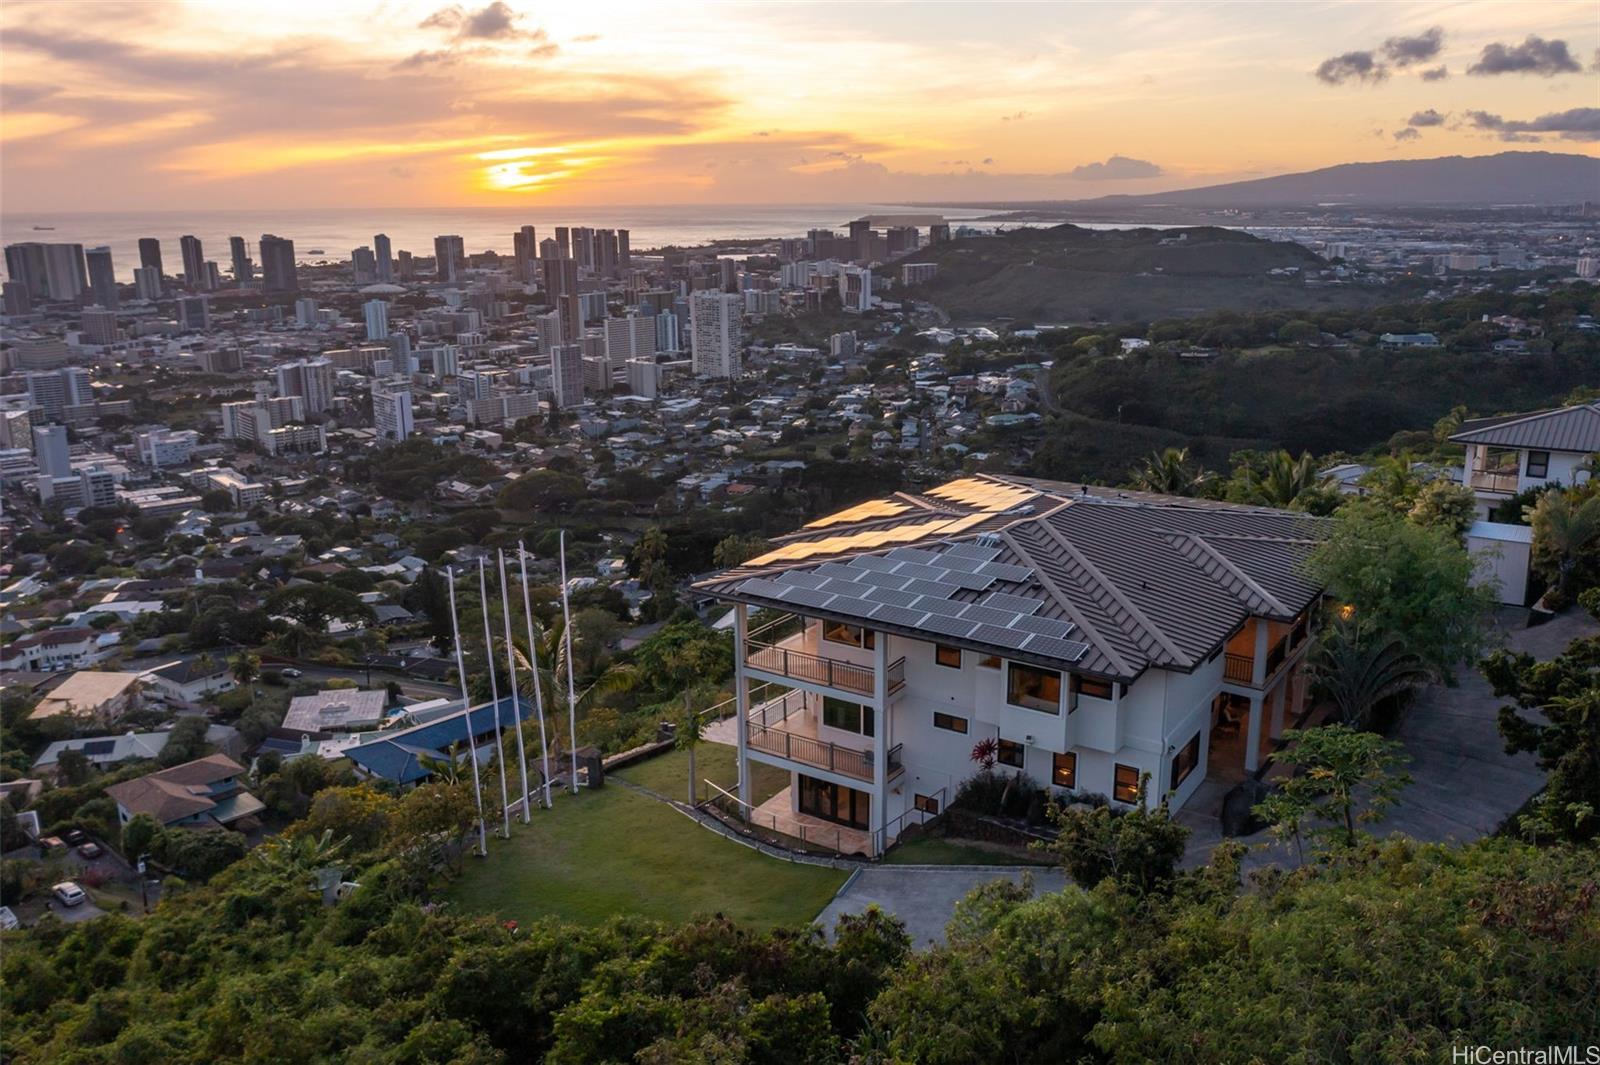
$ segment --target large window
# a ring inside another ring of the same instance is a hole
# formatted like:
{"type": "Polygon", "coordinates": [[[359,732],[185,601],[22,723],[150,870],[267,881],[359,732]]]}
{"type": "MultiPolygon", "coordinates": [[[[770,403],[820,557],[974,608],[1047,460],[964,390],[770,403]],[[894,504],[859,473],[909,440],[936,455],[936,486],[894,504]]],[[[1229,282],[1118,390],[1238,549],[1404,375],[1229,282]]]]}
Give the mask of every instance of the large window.
{"type": "Polygon", "coordinates": [[[1550,452],[1546,450],[1529,450],[1527,454],[1526,469],[1526,475],[1531,478],[1544,478],[1548,476],[1550,457],[1550,452]]]}
{"type": "Polygon", "coordinates": [[[1117,801],[1127,803],[1133,803],[1137,801],[1141,773],[1137,767],[1117,763],[1114,768],[1114,776],[1112,797],[1117,801]]]}
{"type": "Polygon", "coordinates": [[[1025,762],[1025,749],[1023,744],[1004,739],[999,739],[996,754],[996,759],[999,764],[1014,768],[1023,769],[1025,762]]]}
{"type": "Polygon", "coordinates": [[[1061,674],[1057,671],[1047,670],[1011,662],[1009,667],[1007,693],[1008,702],[1013,705],[1052,714],[1059,714],[1061,697],[1061,674]]]}
{"type": "Polygon", "coordinates": [[[1199,754],[1200,734],[1197,732],[1186,745],[1173,756],[1171,763],[1169,790],[1175,790],[1198,764],[1199,754]]]}
{"type": "Polygon", "coordinates": [[[962,652],[960,648],[941,644],[935,644],[935,662],[942,666],[958,669],[962,668],[962,652]]]}
{"type": "Polygon", "coordinates": [[[1068,788],[1076,788],[1076,773],[1077,755],[1073,752],[1053,753],[1052,778],[1052,784],[1059,787],[1068,788]]]}
{"type": "Polygon", "coordinates": [[[865,792],[799,774],[800,794],[799,807],[801,812],[833,822],[856,828],[865,829],[869,827],[870,795],[865,792]]]}
{"type": "Polygon", "coordinates": [[[870,737],[874,735],[874,724],[873,711],[871,707],[831,696],[823,696],[823,723],[830,727],[870,737]]]}
{"type": "Polygon", "coordinates": [[[936,728],[964,734],[968,733],[969,729],[968,719],[943,712],[933,712],[933,723],[936,728]]]}
{"type": "Polygon", "coordinates": [[[875,649],[875,631],[858,626],[839,622],[824,621],[822,628],[823,640],[866,649],[875,649]]]}

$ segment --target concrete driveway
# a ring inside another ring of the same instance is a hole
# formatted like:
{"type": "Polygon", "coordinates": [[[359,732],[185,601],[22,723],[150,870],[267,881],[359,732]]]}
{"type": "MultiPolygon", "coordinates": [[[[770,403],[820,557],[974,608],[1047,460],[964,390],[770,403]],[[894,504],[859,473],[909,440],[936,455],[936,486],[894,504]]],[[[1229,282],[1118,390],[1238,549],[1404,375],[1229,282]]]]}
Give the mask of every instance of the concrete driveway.
{"type": "Polygon", "coordinates": [[[831,934],[840,915],[863,913],[872,904],[904,920],[914,948],[920,949],[944,942],[944,931],[958,900],[977,887],[1001,878],[1019,882],[1024,873],[1032,874],[1036,894],[1061,890],[1066,883],[1064,872],[1046,867],[885,865],[860,868],[816,919],[831,934]]]}

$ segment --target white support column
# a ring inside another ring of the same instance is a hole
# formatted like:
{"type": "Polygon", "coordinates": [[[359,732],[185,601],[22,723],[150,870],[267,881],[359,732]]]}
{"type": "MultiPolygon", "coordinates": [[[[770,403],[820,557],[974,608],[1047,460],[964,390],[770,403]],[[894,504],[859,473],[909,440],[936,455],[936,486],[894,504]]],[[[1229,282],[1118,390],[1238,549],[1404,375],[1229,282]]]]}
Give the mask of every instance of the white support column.
{"type": "Polygon", "coordinates": [[[1309,683],[1309,679],[1306,675],[1303,663],[1294,670],[1295,683],[1291,715],[1293,721],[1298,724],[1304,712],[1306,694],[1309,683]]]}
{"type": "Polygon", "coordinates": [[[1282,735],[1284,723],[1284,713],[1288,686],[1293,678],[1293,674],[1285,676],[1274,689],[1272,696],[1272,704],[1270,728],[1269,736],[1274,740],[1279,739],[1282,735]]]}
{"type": "Polygon", "coordinates": [[[874,774],[871,792],[869,827],[876,851],[881,854],[889,842],[886,836],[889,752],[892,742],[887,698],[888,679],[887,675],[889,634],[880,631],[876,633],[874,652],[874,691],[872,705],[874,716],[874,774]]]}
{"type": "Polygon", "coordinates": [[[745,671],[746,640],[748,625],[748,607],[743,603],[735,605],[735,696],[737,767],[738,778],[737,793],[742,806],[740,812],[742,817],[750,802],[750,792],[748,764],[748,732],[749,694],[745,671]]]}
{"type": "Polygon", "coordinates": [[[1261,736],[1261,719],[1263,715],[1263,692],[1251,693],[1244,764],[1246,771],[1254,773],[1259,768],[1259,755],[1261,736]]]}
{"type": "Polygon", "coordinates": [[[1263,687],[1266,676],[1266,662],[1268,654],[1271,622],[1258,616],[1255,620],[1255,642],[1253,662],[1252,685],[1258,689],[1263,687]]]}

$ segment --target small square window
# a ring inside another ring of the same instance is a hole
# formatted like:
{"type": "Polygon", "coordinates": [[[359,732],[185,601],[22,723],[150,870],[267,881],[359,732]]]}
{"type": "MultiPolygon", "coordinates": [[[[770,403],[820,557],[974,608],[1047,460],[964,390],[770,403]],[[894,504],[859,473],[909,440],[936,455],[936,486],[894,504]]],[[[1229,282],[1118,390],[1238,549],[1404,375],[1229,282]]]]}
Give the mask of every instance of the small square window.
{"type": "Polygon", "coordinates": [[[914,794],[914,808],[924,813],[936,816],[940,810],[939,800],[935,797],[919,794],[914,794]]]}
{"type": "Polygon", "coordinates": [[[960,648],[939,644],[935,644],[935,661],[942,666],[958,669],[962,668],[962,652],[960,648]]]}
{"type": "Polygon", "coordinates": [[[1112,797],[1117,801],[1125,803],[1133,803],[1137,801],[1141,773],[1137,767],[1117,763],[1114,768],[1114,777],[1112,797]]]}
{"type": "Polygon", "coordinates": [[[1529,450],[1527,454],[1526,469],[1526,475],[1531,478],[1544,478],[1548,476],[1550,457],[1550,452],[1546,450],[1529,450]]]}
{"type": "Polygon", "coordinates": [[[1080,695],[1107,700],[1111,700],[1113,696],[1113,686],[1111,682],[1089,678],[1074,673],[1071,677],[1071,690],[1080,695]]]}
{"type": "Polygon", "coordinates": [[[1066,788],[1076,788],[1076,769],[1077,757],[1075,752],[1053,753],[1052,782],[1055,786],[1066,788]]]}
{"type": "Polygon", "coordinates": [[[999,655],[981,655],[978,660],[978,665],[982,668],[992,669],[997,670],[1001,668],[1001,659],[999,655]]]}
{"type": "Polygon", "coordinates": [[[1025,749],[1023,744],[1000,738],[996,754],[996,759],[999,764],[1018,769],[1024,768],[1025,758],[1025,749]]]}
{"type": "Polygon", "coordinates": [[[933,723],[936,728],[964,734],[969,731],[969,724],[968,719],[954,715],[935,711],[933,715],[933,723]]]}

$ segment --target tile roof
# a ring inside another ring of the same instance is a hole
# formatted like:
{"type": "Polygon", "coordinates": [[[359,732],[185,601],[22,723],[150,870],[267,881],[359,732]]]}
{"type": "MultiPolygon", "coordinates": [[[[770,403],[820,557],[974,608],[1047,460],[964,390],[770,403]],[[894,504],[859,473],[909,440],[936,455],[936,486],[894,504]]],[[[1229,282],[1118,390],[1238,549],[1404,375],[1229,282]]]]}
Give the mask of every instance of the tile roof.
{"type": "Polygon", "coordinates": [[[1586,453],[1600,451],[1600,403],[1588,403],[1527,413],[1504,415],[1466,421],[1450,439],[1461,443],[1484,444],[1491,446],[1586,453]]]}
{"type": "Polygon", "coordinates": [[[926,640],[934,624],[944,641],[1075,671],[1131,681],[1150,666],[1188,671],[1205,661],[1252,615],[1291,620],[1317,597],[1321,589],[1301,572],[1306,557],[1327,532],[1327,520],[1279,510],[984,473],[949,483],[918,497],[902,492],[892,500],[909,508],[884,520],[887,508],[851,507],[863,520],[821,520],[776,541],[774,551],[698,583],[697,588],[718,598],[849,621],[926,640]],[[936,506],[947,524],[910,540],[878,538],[883,533],[936,506]],[[996,592],[1040,603],[1031,613],[1009,597],[996,602],[1028,623],[1002,621],[973,607],[996,592]]]}
{"type": "Polygon", "coordinates": [[[135,815],[142,813],[149,814],[164,825],[216,808],[219,802],[210,795],[212,784],[244,773],[244,768],[225,755],[215,754],[105,788],[106,792],[120,805],[135,815]]]}
{"type": "MultiPolygon", "coordinates": [[[[496,703],[486,702],[466,711],[458,710],[447,717],[409,728],[396,730],[373,742],[345,749],[344,755],[370,773],[398,783],[410,783],[427,777],[430,772],[420,764],[423,757],[441,760],[448,757],[448,748],[454,743],[466,748],[468,714],[471,721],[473,735],[478,736],[494,730],[496,703]]],[[[533,712],[533,705],[527,699],[506,697],[499,702],[503,722],[509,723],[513,705],[520,720],[527,720],[533,712]]]]}

